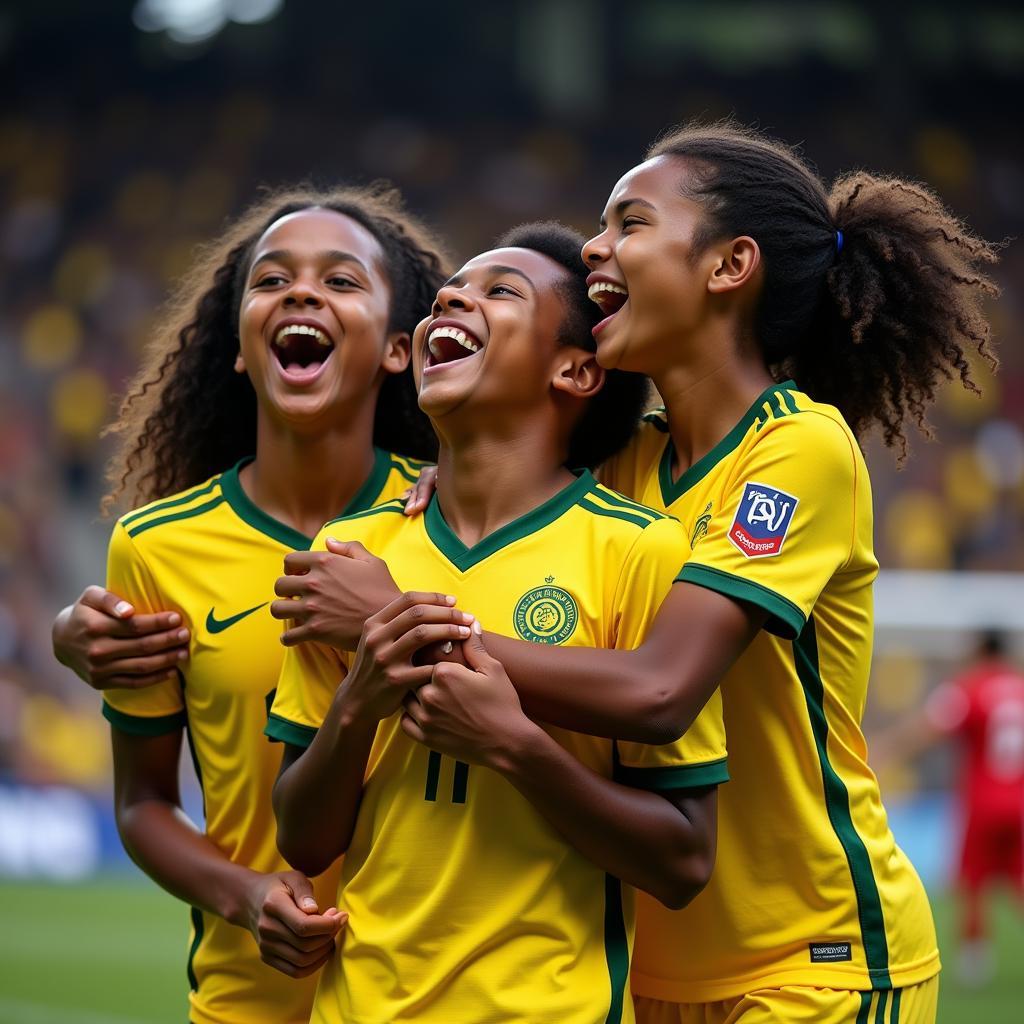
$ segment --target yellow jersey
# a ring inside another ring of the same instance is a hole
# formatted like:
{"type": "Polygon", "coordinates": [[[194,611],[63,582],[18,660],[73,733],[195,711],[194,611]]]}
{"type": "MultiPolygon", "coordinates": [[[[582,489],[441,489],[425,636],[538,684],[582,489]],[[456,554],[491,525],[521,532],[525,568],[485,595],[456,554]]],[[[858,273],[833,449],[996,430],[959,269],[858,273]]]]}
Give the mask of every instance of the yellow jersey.
{"type": "MultiPolygon", "coordinates": [[[[277,682],[283,655],[281,624],[270,616],[269,607],[286,553],[308,548],[311,539],[267,515],[251,502],[238,481],[242,463],[198,486],[125,515],[115,525],[109,548],[107,587],[142,611],[175,610],[192,633],[190,657],[175,680],[138,690],[106,690],[103,712],[114,728],[141,736],[185,729],[203,794],[207,835],[230,860],[263,873],[289,869],[277,850],[270,794],[280,766],[280,751],[263,737],[269,696],[277,682]]],[[[278,1024],[308,1021],[316,977],[294,980],[263,964],[251,933],[193,907],[187,973],[190,985],[190,1020],[195,1024],[278,1024]]],[[[417,476],[421,464],[377,449],[373,472],[347,508],[356,511],[401,494],[417,476]]],[[[318,904],[323,911],[335,898],[336,877],[323,877],[316,882],[318,904]]]]}
{"type": "MultiPolygon", "coordinates": [[[[510,783],[494,771],[445,758],[406,737],[397,714],[379,724],[353,837],[344,859],[339,903],[351,913],[343,948],[323,970],[311,1019],[319,1024],[363,1024],[492,1021],[573,1024],[634,1021],[627,975],[633,936],[633,891],[573,850],[510,783]]],[[[328,525],[313,544],[320,548],[328,532],[339,539],[358,540],[388,563],[400,588],[449,592],[489,630],[539,643],[631,648],[639,644],[672,582],[685,540],[679,522],[616,495],[584,473],[557,496],[467,548],[446,524],[435,496],[424,515],[410,521],[397,501],[328,525]]],[[[727,778],[720,706],[714,700],[682,741],[657,748],[549,729],[551,735],[592,771],[656,791],[718,784],[727,778]]],[[[288,650],[267,730],[270,736],[301,746],[309,745],[346,670],[341,654],[308,643],[288,650]]]]}
{"type": "Polygon", "coordinates": [[[911,986],[938,973],[939,961],[930,908],[919,878],[891,834],[860,728],[872,652],[872,584],[878,569],[872,546],[872,503],[867,468],[855,439],[836,408],[816,403],[789,382],[768,388],[721,443],[674,480],[674,452],[663,409],[648,416],[628,448],[603,468],[602,479],[639,500],[678,516],[693,548],[677,579],[759,606],[770,615],[765,628],[725,676],[721,689],[733,780],[720,793],[718,860],[709,886],[683,911],[674,913],[647,899],[640,906],[633,984],[639,995],[676,1002],[719,1001],[756,988],[796,985],[859,990],[911,986]]]}

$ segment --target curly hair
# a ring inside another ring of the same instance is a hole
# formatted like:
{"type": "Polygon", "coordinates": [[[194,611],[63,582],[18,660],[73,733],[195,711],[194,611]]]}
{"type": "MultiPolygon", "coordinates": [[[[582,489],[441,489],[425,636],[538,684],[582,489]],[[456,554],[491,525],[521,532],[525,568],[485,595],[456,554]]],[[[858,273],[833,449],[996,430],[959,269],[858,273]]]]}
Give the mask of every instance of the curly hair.
{"type": "MultiPolygon", "coordinates": [[[[106,472],[111,489],[101,504],[106,515],[124,498],[137,505],[189,488],[254,452],[256,441],[256,396],[248,377],[234,372],[240,300],[256,242],[272,224],[288,214],[315,207],[334,210],[363,225],[380,243],[391,291],[389,330],[412,333],[448,274],[448,260],[437,240],[404,208],[399,192],[384,183],[366,187],[346,186],[321,190],[301,186],[273,192],[247,209],[220,238],[204,247],[178,287],[147,349],[141,369],[130,383],[115,422],[105,430],[121,440],[106,472]]],[[[408,456],[431,459],[436,456],[436,437],[418,406],[411,370],[385,377],[378,397],[374,427],[374,444],[408,456]]]]}
{"type": "MultiPolygon", "coordinates": [[[[567,464],[573,468],[594,468],[622,449],[633,435],[649,399],[650,387],[646,375],[612,369],[606,372],[604,388],[588,402],[570,437],[567,464]]],[[[588,298],[586,281],[589,271],[580,254],[586,238],[574,230],[556,221],[525,223],[509,230],[496,240],[495,248],[511,247],[527,249],[541,253],[564,267],[568,275],[560,289],[565,305],[565,316],[560,328],[559,344],[578,347],[592,353],[597,350],[592,328],[603,316],[599,307],[588,298]]]]}
{"type": "Polygon", "coordinates": [[[752,236],[761,250],[765,278],[754,326],[767,366],[777,379],[791,378],[815,400],[835,405],[858,437],[878,425],[886,444],[906,453],[905,422],[911,418],[927,436],[932,436],[925,414],[942,379],[958,378],[968,390],[980,391],[971,376],[968,354],[974,350],[996,368],[983,301],[999,291],[981,267],[997,262],[997,248],[974,234],[925,186],[861,171],[838,178],[829,191],[800,155],[786,145],[735,123],[692,124],[668,133],[649,149],[647,158],[665,155],[682,158],[689,172],[679,191],[702,205],[705,214],[695,246],[726,237],[752,236]]]}

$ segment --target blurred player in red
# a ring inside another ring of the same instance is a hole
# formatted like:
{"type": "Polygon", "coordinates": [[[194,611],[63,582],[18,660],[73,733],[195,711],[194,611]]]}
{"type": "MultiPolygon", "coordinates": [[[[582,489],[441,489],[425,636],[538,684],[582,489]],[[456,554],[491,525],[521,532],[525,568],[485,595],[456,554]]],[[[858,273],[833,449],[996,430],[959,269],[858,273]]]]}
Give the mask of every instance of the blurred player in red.
{"type": "Polygon", "coordinates": [[[1007,661],[1005,637],[991,630],[980,636],[973,662],[960,676],[940,686],[930,697],[920,715],[904,722],[877,744],[872,743],[873,763],[881,766],[892,759],[912,757],[940,743],[953,742],[960,750],[957,787],[963,833],[958,882],[963,901],[962,935],[958,961],[960,978],[965,984],[982,985],[990,978],[993,968],[984,904],[985,891],[1004,879],[1024,898],[1024,676],[1007,661]]]}
{"type": "Polygon", "coordinates": [[[992,969],[983,899],[985,891],[1001,878],[1013,885],[1018,894],[1024,897],[1024,676],[1005,659],[1005,638],[995,631],[981,636],[975,662],[963,674],[936,690],[925,707],[925,735],[933,743],[953,738],[962,749],[959,787],[964,834],[959,873],[964,909],[960,967],[964,981],[984,982],[992,969]]]}

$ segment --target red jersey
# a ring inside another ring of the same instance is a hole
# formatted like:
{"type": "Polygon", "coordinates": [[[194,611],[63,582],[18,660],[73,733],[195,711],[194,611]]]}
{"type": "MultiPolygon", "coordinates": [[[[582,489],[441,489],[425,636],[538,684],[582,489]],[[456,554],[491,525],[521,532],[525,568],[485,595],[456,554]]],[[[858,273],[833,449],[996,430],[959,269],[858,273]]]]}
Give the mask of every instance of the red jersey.
{"type": "Polygon", "coordinates": [[[937,690],[929,702],[929,717],[941,731],[960,736],[964,749],[963,795],[969,811],[999,817],[1024,816],[1024,676],[1005,663],[989,659],[937,690]]]}

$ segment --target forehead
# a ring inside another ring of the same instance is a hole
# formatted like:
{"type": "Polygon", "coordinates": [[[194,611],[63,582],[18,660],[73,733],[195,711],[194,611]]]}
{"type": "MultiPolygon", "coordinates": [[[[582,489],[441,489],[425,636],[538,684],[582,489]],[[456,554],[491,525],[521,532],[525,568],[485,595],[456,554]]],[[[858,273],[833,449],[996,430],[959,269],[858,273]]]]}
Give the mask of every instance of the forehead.
{"type": "Polygon", "coordinates": [[[263,251],[284,250],[296,253],[340,251],[353,254],[368,265],[383,261],[381,247],[374,236],[361,224],[344,214],[320,207],[315,207],[295,212],[280,218],[268,227],[257,243],[253,258],[258,258],[263,251]]]}
{"type": "Polygon", "coordinates": [[[495,267],[507,268],[518,271],[527,277],[538,292],[552,291],[559,286],[567,275],[566,269],[549,257],[533,250],[510,247],[491,250],[481,254],[468,261],[455,276],[465,278],[489,275],[495,267]]]}
{"type": "Polygon", "coordinates": [[[636,198],[644,199],[659,205],[670,199],[680,199],[679,188],[680,181],[685,177],[686,171],[684,162],[678,158],[668,155],[660,155],[636,166],[622,176],[613,188],[606,207],[606,214],[617,204],[625,200],[636,198]]]}

